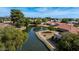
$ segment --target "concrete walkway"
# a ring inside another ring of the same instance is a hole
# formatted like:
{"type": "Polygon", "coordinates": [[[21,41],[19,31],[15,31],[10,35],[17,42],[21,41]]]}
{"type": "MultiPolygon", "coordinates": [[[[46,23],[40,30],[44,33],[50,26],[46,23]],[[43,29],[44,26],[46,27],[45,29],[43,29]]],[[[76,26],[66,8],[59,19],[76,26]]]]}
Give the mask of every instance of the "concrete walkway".
{"type": "Polygon", "coordinates": [[[37,31],[39,32],[36,32],[37,37],[48,47],[51,51],[54,51],[55,49],[55,47],[50,43],[48,41],[42,34],[41,36],[41,31],[37,31]]]}

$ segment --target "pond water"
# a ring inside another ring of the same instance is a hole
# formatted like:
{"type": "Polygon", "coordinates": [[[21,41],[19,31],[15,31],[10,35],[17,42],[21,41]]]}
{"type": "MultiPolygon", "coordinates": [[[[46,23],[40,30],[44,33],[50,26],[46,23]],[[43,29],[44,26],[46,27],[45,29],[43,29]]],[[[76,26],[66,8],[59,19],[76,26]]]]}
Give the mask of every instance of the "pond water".
{"type": "Polygon", "coordinates": [[[44,28],[40,27],[42,28],[38,27],[28,27],[26,31],[27,31],[29,35],[28,39],[23,45],[21,50],[24,51],[48,51],[49,49],[45,46],[43,42],[41,42],[37,36],[36,37],[35,31],[41,30],[45,30],[47,28],[44,28]]]}

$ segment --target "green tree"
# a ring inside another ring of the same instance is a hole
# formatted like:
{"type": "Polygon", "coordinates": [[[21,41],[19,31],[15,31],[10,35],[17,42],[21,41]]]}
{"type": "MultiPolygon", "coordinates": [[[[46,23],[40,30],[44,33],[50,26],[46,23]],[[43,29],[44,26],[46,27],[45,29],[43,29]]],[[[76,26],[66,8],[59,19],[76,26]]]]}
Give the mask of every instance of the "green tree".
{"type": "Polygon", "coordinates": [[[69,18],[63,18],[61,22],[68,23],[69,21],[73,21],[75,19],[69,18]]]}
{"type": "Polygon", "coordinates": [[[18,27],[25,26],[25,19],[20,19],[22,20],[17,21],[15,25],[18,27]]]}
{"type": "Polygon", "coordinates": [[[61,22],[67,23],[69,21],[65,18],[63,18],[61,22]]]}
{"type": "Polygon", "coordinates": [[[6,27],[4,28],[0,28],[0,43],[1,41],[0,46],[0,50],[8,50],[12,51],[18,49],[16,48],[20,48],[25,40],[26,39],[27,39],[26,35],[27,36],[25,32],[22,31],[17,29],[14,27],[6,27]]]}
{"type": "Polygon", "coordinates": [[[6,50],[5,49],[4,43],[0,42],[0,51],[6,50]]]}
{"type": "Polygon", "coordinates": [[[26,28],[31,22],[30,19],[26,18],[25,20],[25,24],[26,28]]]}
{"type": "Polygon", "coordinates": [[[41,24],[42,20],[40,19],[35,19],[35,24],[38,25],[36,24],[41,24]]]}
{"type": "Polygon", "coordinates": [[[20,20],[24,17],[24,15],[20,10],[12,9],[11,12],[11,16],[10,14],[11,18],[11,22],[12,20],[13,22],[14,23],[20,20]]]}
{"type": "Polygon", "coordinates": [[[4,22],[3,19],[0,19],[0,23],[3,23],[4,22]]]}
{"type": "Polygon", "coordinates": [[[62,36],[61,40],[58,41],[58,49],[61,50],[70,51],[79,50],[79,35],[74,34],[67,32],[65,32],[61,34],[62,36]]]}
{"type": "Polygon", "coordinates": [[[43,18],[42,21],[43,22],[47,22],[49,20],[47,18],[43,18]]]}
{"type": "Polygon", "coordinates": [[[79,18],[78,18],[74,21],[77,21],[79,24],[79,18]]]}

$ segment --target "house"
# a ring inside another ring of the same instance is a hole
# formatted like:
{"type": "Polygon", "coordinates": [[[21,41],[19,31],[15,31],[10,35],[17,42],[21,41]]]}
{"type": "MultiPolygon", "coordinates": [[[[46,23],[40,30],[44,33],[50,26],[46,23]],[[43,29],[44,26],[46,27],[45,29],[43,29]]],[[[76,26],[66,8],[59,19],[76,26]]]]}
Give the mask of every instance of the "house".
{"type": "Polygon", "coordinates": [[[69,21],[68,24],[78,24],[79,22],[75,21],[69,21]]]}
{"type": "Polygon", "coordinates": [[[73,24],[64,23],[58,22],[52,22],[48,21],[50,22],[46,22],[51,25],[54,24],[56,25],[56,29],[57,28],[69,31],[69,32],[77,34],[79,33],[79,28],[73,26],[73,24]]]}

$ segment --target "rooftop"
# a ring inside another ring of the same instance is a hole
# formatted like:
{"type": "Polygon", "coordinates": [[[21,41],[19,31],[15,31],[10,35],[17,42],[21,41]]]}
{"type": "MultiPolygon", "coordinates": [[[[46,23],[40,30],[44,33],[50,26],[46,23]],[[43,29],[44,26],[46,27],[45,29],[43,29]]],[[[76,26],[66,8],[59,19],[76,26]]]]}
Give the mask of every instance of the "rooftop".
{"type": "Polygon", "coordinates": [[[73,26],[73,24],[62,23],[58,22],[50,22],[50,21],[46,23],[50,24],[54,23],[55,24],[59,24],[55,27],[62,29],[68,30],[69,32],[78,34],[79,32],[79,28],[73,26]]]}

